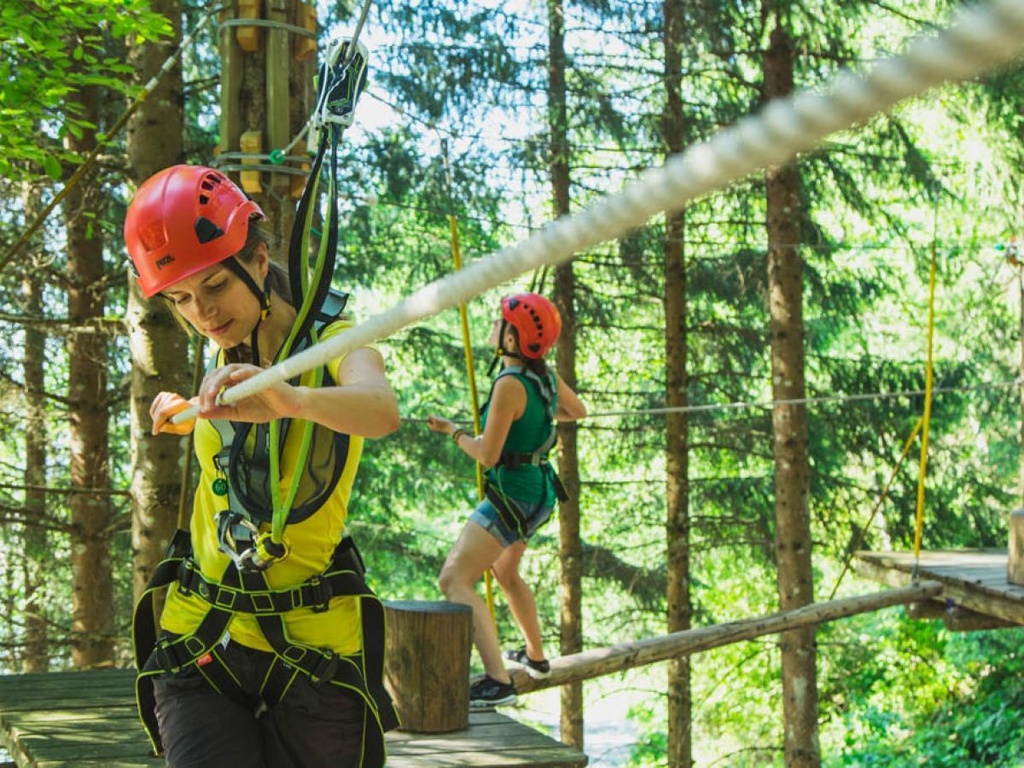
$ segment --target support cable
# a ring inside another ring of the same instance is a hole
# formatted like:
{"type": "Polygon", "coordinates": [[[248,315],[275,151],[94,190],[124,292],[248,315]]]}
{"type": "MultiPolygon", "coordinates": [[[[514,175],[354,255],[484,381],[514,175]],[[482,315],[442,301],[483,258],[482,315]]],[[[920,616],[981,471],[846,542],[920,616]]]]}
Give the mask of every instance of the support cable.
{"type": "Polygon", "coordinates": [[[849,569],[854,555],[860,548],[866,537],[867,532],[888,495],[889,489],[907,457],[913,444],[922,428],[924,418],[919,418],[911,434],[905,442],[902,452],[887,481],[883,487],[882,491],[867,521],[860,530],[857,540],[853,546],[833,587],[828,599],[829,601],[833,600],[842,581],[849,569]]]}

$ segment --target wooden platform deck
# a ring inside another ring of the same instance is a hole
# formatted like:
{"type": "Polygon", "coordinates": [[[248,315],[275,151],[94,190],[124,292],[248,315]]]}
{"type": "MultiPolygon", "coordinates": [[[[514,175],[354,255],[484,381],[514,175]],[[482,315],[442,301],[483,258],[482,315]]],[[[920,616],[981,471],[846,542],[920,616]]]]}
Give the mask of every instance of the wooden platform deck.
{"type": "MultiPolygon", "coordinates": [[[[977,549],[973,550],[921,552],[918,564],[919,579],[937,581],[943,584],[943,593],[934,599],[946,605],[947,609],[956,607],[1016,625],[1024,625],[1024,587],[1011,584],[1007,579],[1008,554],[1006,549],[977,549]]],[[[912,552],[862,552],[857,552],[853,567],[861,575],[892,587],[904,586],[912,582],[916,559],[912,552]]]]}
{"type": "MultiPolygon", "coordinates": [[[[134,696],[134,671],[112,669],[97,671],[0,676],[0,742],[8,754],[0,757],[0,768],[138,768],[164,766],[163,759],[150,757],[150,746],[138,720],[134,696]]],[[[398,731],[388,734],[388,768],[414,768],[468,766],[479,768],[533,767],[542,768],[581,768],[589,762],[585,755],[497,711],[471,713],[469,729],[448,734],[412,734],[398,731]]]]}

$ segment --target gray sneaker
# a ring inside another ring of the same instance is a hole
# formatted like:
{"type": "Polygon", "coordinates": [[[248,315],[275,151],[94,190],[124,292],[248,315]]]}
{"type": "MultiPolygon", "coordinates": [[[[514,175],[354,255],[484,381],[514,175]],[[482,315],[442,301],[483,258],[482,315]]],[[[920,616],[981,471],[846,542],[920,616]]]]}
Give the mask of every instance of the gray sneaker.
{"type": "Polygon", "coordinates": [[[501,683],[486,675],[483,679],[471,685],[469,705],[471,709],[483,709],[490,708],[500,705],[508,705],[516,703],[517,697],[513,683],[501,683]]]}
{"type": "Polygon", "coordinates": [[[547,659],[538,661],[529,658],[525,648],[514,651],[504,651],[504,658],[510,665],[524,669],[530,676],[536,679],[544,679],[550,676],[550,664],[547,659]]]}

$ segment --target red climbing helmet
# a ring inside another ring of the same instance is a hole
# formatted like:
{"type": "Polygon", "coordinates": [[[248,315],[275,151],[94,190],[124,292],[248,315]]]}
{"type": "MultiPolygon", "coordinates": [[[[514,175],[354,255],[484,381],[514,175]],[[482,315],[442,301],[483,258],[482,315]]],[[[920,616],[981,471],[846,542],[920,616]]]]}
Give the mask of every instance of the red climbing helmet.
{"type": "Polygon", "coordinates": [[[245,245],[250,217],[266,218],[259,206],[221,172],[204,166],[176,165],[158,172],[143,183],[128,207],[124,227],[125,242],[144,295],[149,298],[173,284],[236,254],[245,245]]]}
{"type": "Polygon", "coordinates": [[[514,327],[518,334],[520,353],[525,359],[540,359],[557,341],[561,328],[561,320],[559,312],[552,302],[537,293],[524,292],[503,298],[501,304],[503,318],[514,327]]]}

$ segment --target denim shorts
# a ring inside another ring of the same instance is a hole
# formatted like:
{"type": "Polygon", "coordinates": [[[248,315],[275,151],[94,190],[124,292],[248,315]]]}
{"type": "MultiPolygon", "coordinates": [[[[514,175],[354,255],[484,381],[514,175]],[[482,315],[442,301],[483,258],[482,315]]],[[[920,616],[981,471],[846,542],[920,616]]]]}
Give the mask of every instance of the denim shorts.
{"type": "Polygon", "coordinates": [[[553,506],[527,503],[519,501],[516,502],[525,515],[527,523],[525,536],[520,536],[518,532],[506,524],[497,510],[489,500],[483,499],[471,514],[469,520],[479,525],[494,536],[506,548],[519,540],[528,541],[531,536],[545,523],[550,519],[553,511],[553,506]]]}

